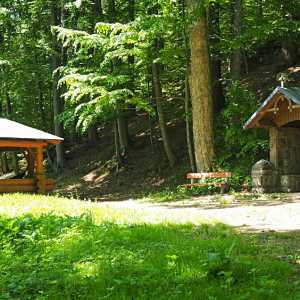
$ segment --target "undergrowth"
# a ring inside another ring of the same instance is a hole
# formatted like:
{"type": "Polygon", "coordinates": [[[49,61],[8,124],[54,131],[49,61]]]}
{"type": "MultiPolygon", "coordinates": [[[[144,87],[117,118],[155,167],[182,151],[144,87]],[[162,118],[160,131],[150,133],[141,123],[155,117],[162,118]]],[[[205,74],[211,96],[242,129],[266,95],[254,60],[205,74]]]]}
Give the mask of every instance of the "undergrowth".
{"type": "Polygon", "coordinates": [[[210,225],[199,223],[199,225],[170,224],[162,221],[156,224],[145,224],[136,213],[114,210],[109,210],[94,203],[55,197],[16,194],[8,196],[1,196],[0,217],[0,300],[25,299],[206,299],[263,299],[300,299],[297,275],[297,263],[300,257],[293,255],[300,241],[298,235],[292,240],[289,236],[277,234],[269,237],[250,234],[241,234],[222,224],[210,225]]]}
{"type": "Polygon", "coordinates": [[[4,217],[0,218],[0,233],[1,241],[0,268],[1,276],[0,281],[1,299],[296,299],[296,285],[289,280],[293,275],[293,268],[288,263],[280,261],[269,256],[257,246],[252,238],[243,238],[228,227],[221,225],[212,226],[204,225],[196,227],[189,225],[120,225],[109,223],[95,224],[90,215],[74,217],[65,217],[50,214],[37,217],[27,215],[12,219],[4,217]]]}

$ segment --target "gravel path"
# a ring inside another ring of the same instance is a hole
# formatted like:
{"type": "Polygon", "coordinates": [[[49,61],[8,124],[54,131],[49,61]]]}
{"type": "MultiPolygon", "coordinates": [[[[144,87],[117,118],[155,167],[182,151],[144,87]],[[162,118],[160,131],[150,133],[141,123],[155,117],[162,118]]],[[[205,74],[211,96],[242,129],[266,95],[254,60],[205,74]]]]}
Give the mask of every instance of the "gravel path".
{"type": "Polygon", "coordinates": [[[241,202],[234,200],[233,196],[226,196],[220,199],[216,202],[212,196],[208,197],[202,197],[191,200],[156,204],[134,200],[130,200],[119,202],[105,202],[100,205],[111,207],[118,210],[129,209],[135,214],[141,215],[142,220],[151,223],[168,222],[185,223],[189,222],[197,224],[204,222],[221,222],[235,227],[239,227],[245,230],[268,230],[281,231],[300,230],[300,194],[290,194],[283,196],[281,195],[279,199],[241,202]]]}

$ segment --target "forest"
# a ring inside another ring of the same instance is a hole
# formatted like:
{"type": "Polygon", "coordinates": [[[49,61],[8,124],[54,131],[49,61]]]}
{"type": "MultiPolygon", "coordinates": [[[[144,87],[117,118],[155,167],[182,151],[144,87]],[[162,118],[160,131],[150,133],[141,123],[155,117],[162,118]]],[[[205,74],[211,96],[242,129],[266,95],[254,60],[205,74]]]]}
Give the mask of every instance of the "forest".
{"type": "MultiPolygon", "coordinates": [[[[38,175],[30,184],[39,182],[39,170],[45,167],[47,176],[54,178],[56,186],[52,195],[0,193],[0,299],[237,299],[300,299],[299,281],[300,205],[298,193],[252,193],[251,171],[255,163],[277,153],[274,149],[274,142],[265,128],[245,129],[245,123],[261,106],[275,89],[293,91],[300,87],[300,0],[0,0],[0,119],[8,119],[52,134],[65,140],[37,150],[39,161],[25,167],[38,175]],[[230,174],[230,192],[223,195],[217,187],[221,179],[208,179],[204,185],[187,188],[187,173],[200,174],[230,174]]],[[[16,180],[28,180],[22,169],[29,153],[3,147],[3,133],[7,128],[0,128],[0,179],[8,180],[7,173],[16,175],[16,180]]],[[[281,97],[267,112],[275,118],[284,101],[281,97]]],[[[287,114],[300,108],[300,89],[299,100],[287,103],[287,114]]],[[[300,149],[297,140],[291,147],[298,162],[300,149]]]]}
{"type": "MultiPolygon", "coordinates": [[[[165,178],[170,176],[159,169],[170,170],[174,174],[181,174],[171,183],[175,185],[181,183],[187,171],[228,170],[234,172],[238,183],[246,181],[254,162],[267,156],[268,143],[267,132],[263,130],[243,130],[243,125],[269,93],[279,84],[278,78],[283,72],[288,79],[287,85],[296,85],[299,56],[299,1],[260,0],[212,1],[158,1],[98,1],[48,1],[44,0],[28,1],[2,1],[0,10],[1,116],[56,134],[65,139],[65,143],[49,150],[48,162],[57,174],[73,166],[72,157],[79,157],[91,148],[106,152],[100,159],[113,160],[110,164],[109,172],[122,174],[122,168],[144,168],[144,162],[135,165],[136,157],[147,157],[150,165],[154,165],[153,171],[165,178]],[[72,150],[78,144],[85,144],[87,148],[72,150]],[[141,148],[145,148],[141,154],[137,153],[141,148]],[[161,169],[161,160],[166,167],[161,169]]],[[[147,181],[147,170],[143,170],[136,175],[147,181]]],[[[132,170],[123,176],[130,176],[132,170]]]]}

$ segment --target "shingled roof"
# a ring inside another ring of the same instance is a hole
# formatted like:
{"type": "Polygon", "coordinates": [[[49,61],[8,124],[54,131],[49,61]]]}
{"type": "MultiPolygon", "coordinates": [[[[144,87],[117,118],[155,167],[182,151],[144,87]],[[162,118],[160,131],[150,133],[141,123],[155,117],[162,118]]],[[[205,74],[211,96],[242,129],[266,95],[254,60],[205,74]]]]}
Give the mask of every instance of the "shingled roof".
{"type": "Polygon", "coordinates": [[[0,140],[29,140],[44,141],[53,144],[62,143],[63,139],[59,137],[45,132],[19,123],[14,121],[9,120],[4,118],[0,118],[0,140]]]}
{"type": "Polygon", "coordinates": [[[289,101],[293,105],[299,106],[300,104],[300,88],[296,87],[287,88],[281,87],[277,87],[272,93],[262,104],[246,123],[244,126],[245,129],[249,128],[260,127],[259,122],[259,121],[263,119],[265,115],[271,111],[272,111],[272,107],[276,106],[276,102],[279,97],[283,97],[289,101]]]}

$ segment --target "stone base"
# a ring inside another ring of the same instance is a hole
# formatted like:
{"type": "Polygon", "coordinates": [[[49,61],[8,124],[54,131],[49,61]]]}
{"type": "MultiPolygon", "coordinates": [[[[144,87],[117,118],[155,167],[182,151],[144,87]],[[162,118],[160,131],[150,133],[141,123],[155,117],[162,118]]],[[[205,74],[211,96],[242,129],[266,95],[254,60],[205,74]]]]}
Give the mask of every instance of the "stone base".
{"type": "Polygon", "coordinates": [[[277,180],[275,176],[269,176],[261,177],[257,176],[253,178],[253,187],[252,191],[258,193],[269,193],[282,192],[287,193],[300,192],[300,175],[283,175],[277,177],[278,179],[277,180]]]}
{"type": "Polygon", "coordinates": [[[296,192],[300,192],[300,173],[295,173],[298,175],[285,175],[277,170],[271,162],[265,160],[261,160],[255,164],[252,169],[252,180],[253,192],[262,193],[287,192],[286,193],[296,192]]]}
{"type": "Polygon", "coordinates": [[[252,180],[253,192],[262,193],[270,193],[277,192],[279,187],[278,186],[278,175],[274,166],[271,162],[265,160],[261,160],[255,164],[252,169],[252,180]]]}
{"type": "Polygon", "coordinates": [[[282,175],[280,178],[280,191],[283,192],[300,192],[300,175],[282,175]]]}

